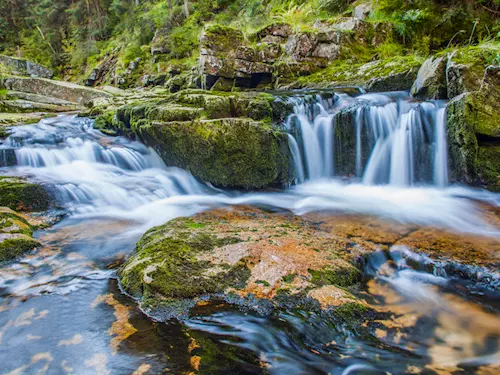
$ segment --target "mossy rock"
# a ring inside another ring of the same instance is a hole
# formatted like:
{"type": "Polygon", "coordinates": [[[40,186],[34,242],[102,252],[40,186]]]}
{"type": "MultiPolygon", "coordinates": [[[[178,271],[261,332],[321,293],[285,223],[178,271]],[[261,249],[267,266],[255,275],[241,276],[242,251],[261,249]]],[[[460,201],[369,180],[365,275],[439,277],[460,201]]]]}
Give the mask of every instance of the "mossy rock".
{"type": "Polygon", "coordinates": [[[483,183],[487,186],[489,190],[500,192],[500,145],[483,145],[485,146],[480,146],[478,152],[477,167],[479,175],[483,183]]]}
{"type": "Polygon", "coordinates": [[[51,204],[52,200],[48,192],[40,185],[28,182],[23,179],[15,177],[10,177],[2,176],[0,179],[0,206],[4,206],[19,211],[40,211],[47,210],[51,204]]]}
{"type": "Polygon", "coordinates": [[[288,137],[284,130],[271,123],[283,121],[292,110],[291,105],[269,94],[253,92],[243,93],[232,93],[201,90],[185,90],[149,100],[144,100],[122,106],[115,110],[104,112],[96,119],[95,126],[101,130],[110,129],[129,136],[138,137],[158,152],[167,164],[187,169],[196,177],[218,186],[246,189],[258,189],[268,187],[279,187],[287,185],[293,180],[293,170],[288,147],[288,137]]]}
{"type": "Polygon", "coordinates": [[[0,261],[5,261],[14,259],[22,255],[28,251],[32,250],[40,245],[40,243],[29,236],[22,234],[6,234],[0,233],[0,261]]]}
{"type": "MultiPolygon", "coordinates": [[[[464,93],[480,90],[483,79],[485,70],[489,65],[498,65],[500,53],[500,42],[482,44],[475,46],[461,48],[448,53],[447,57],[448,61],[446,70],[447,90],[447,97],[451,99],[464,93]]],[[[436,56],[441,56],[445,53],[441,53],[436,56]]]]}
{"type": "Polygon", "coordinates": [[[0,113],[0,126],[12,126],[17,125],[37,123],[44,118],[56,117],[56,114],[38,113],[0,113]]]}
{"type": "Polygon", "coordinates": [[[35,240],[31,237],[34,229],[24,217],[10,209],[6,207],[0,207],[0,261],[11,260],[40,245],[38,241],[35,240]]]}
{"type": "Polygon", "coordinates": [[[483,75],[483,80],[478,91],[465,93],[455,98],[447,106],[447,129],[450,154],[451,174],[453,179],[482,185],[493,190],[498,190],[500,167],[500,160],[498,156],[498,146],[500,146],[500,125],[498,121],[500,114],[498,103],[500,99],[500,91],[497,86],[500,81],[500,69],[496,67],[489,67],[483,75]]]}
{"type": "Polygon", "coordinates": [[[446,99],[447,97],[446,72],[447,60],[443,55],[443,57],[431,58],[427,59],[421,67],[411,89],[411,95],[421,99],[446,99]]]}
{"type": "Polygon", "coordinates": [[[16,233],[31,236],[33,231],[33,228],[29,222],[21,215],[17,213],[9,208],[5,207],[0,207],[0,232],[5,233],[16,233]]]}
{"type": "Polygon", "coordinates": [[[228,118],[212,120],[197,120],[189,122],[144,122],[139,124],[137,131],[145,143],[153,147],[168,165],[178,166],[187,170],[196,177],[218,186],[247,189],[256,189],[271,186],[282,186],[288,184],[293,178],[290,159],[287,134],[283,131],[277,130],[267,123],[241,118],[228,118]]]}
{"type": "Polygon", "coordinates": [[[205,28],[201,37],[201,47],[217,54],[223,54],[228,51],[233,49],[243,43],[244,39],[243,33],[239,30],[230,27],[217,24],[212,24],[205,28]]]}
{"type": "Polygon", "coordinates": [[[329,88],[341,86],[347,86],[351,85],[363,87],[368,91],[388,91],[409,90],[417,76],[419,69],[423,62],[423,59],[413,55],[407,56],[398,56],[388,59],[375,61],[363,64],[349,64],[342,62],[332,64],[327,68],[309,76],[301,78],[292,86],[329,88]]]}
{"type": "Polygon", "coordinates": [[[130,294],[140,300],[142,307],[155,316],[172,317],[185,314],[198,303],[212,298],[223,299],[244,309],[254,309],[262,313],[297,307],[318,311],[335,311],[348,304],[351,308],[343,308],[342,318],[349,319],[348,310],[360,312],[370,310],[350,292],[350,288],[356,288],[361,279],[361,273],[353,264],[354,258],[344,251],[349,241],[318,233],[316,226],[306,220],[287,214],[267,213],[259,209],[247,207],[237,207],[231,210],[214,210],[196,215],[192,218],[178,218],[147,232],[137,244],[136,252],[121,268],[118,273],[122,287],[130,294]]]}

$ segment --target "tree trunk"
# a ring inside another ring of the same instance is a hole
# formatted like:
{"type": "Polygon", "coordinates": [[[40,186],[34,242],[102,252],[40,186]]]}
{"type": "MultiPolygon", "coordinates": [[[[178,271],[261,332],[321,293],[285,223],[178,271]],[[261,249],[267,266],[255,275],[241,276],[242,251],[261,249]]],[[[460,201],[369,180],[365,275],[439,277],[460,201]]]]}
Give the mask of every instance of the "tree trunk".
{"type": "Polygon", "coordinates": [[[184,0],[184,10],[186,18],[190,17],[189,16],[189,4],[188,0],[184,0]]]}

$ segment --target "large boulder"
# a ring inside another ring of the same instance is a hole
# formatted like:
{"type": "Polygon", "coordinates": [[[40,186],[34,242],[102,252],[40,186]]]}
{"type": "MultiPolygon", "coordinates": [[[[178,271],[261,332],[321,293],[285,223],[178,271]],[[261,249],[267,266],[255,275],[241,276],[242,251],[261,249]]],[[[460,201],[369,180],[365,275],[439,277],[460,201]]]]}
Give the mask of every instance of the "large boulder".
{"type": "Polygon", "coordinates": [[[424,62],[419,70],[417,77],[411,88],[411,95],[418,98],[427,99],[447,99],[446,72],[447,58],[443,56],[441,57],[433,58],[431,57],[424,62]]]}
{"type": "Polygon", "coordinates": [[[146,144],[152,146],[168,164],[186,169],[196,177],[218,186],[247,189],[257,189],[272,186],[280,187],[289,184],[291,177],[288,150],[288,139],[286,133],[275,129],[266,123],[243,118],[229,118],[210,120],[198,120],[182,122],[155,122],[139,127],[138,132],[146,144]]]}
{"type": "MultiPolygon", "coordinates": [[[[434,260],[441,260],[439,267],[453,277],[482,279],[488,284],[488,276],[498,263],[499,240],[486,237],[469,236],[446,232],[435,228],[403,224],[368,216],[326,213],[298,217],[288,213],[273,213],[250,207],[238,206],[227,210],[217,209],[198,214],[191,218],[178,218],[148,231],[137,244],[136,251],[118,271],[121,284],[125,291],[137,299],[145,311],[161,320],[187,315],[192,308],[212,303],[220,303],[221,299],[244,310],[252,309],[262,313],[299,309],[303,311],[321,313],[328,312],[360,328],[359,323],[364,322],[365,327],[370,326],[372,314],[369,301],[364,299],[361,284],[363,271],[372,272],[375,264],[385,270],[385,275],[390,277],[390,263],[387,254],[401,252],[394,258],[399,265],[407,253],[412,260],[409,265],[419,260],[407,250],[427,255],[424,267],[432,269],[434,260]],[[484,267],[480,270],[472,266],[468,271],[464,264],[484,267]]],[[[498,221],[498,213],[491,207],[492,221],[498,221]]],[[[495,288],[496,279],[492,278],[491,285],[495,288]]],[[[376,328],[385,328],[377,323],[376,328]]]]}
{"type": "Polygon", "coordinates": [[[334,241],[316,229],[312,223],[286,214],[269,214],[258,209],[239,207],[232,211],[216,210],[200,214],[192,218],[180,218],[148,231],[137,245],[137,251],[118,271],[122,287],[141,302],[142,308],[162,320],[185,314],[199,302],[211,297],[223,298],[244,308],[252,308],[264,313],[274,308],[281,309],[290,308],[298,304],[311,309],[333,309],[334,313],[352,311],[352,320],[370,311],[363,303],[356,300],[349,290],[361,280],[361,272],[344,255],[349,241],[334,241]]]}
{"type": "Polygon", "coordinates": [[[29,61],[3,55],[0,55],[0,65],[3,65],[7,73],[15,75],[26,76],[30,76],[36,78],[52,78],[54,74],[53,71],[39,64],[29,61]]]}

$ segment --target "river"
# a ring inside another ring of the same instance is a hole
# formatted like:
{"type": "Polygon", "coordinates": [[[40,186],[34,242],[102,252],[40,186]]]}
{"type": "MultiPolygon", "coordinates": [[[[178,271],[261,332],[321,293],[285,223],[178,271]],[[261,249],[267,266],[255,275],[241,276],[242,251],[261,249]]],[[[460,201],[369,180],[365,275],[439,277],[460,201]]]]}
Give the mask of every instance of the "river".
{"type": "MultiPolygon", "coordinates": [[[[113,270],[132,252],[137,241],[146,230],[178,216],[188,216],[213,207],[247,204],[292,211],[300,216],[317,211],[344,212],[377,216],[403,223],[413,223],[498,239],[500,230],[485,220],[477,202],[500,207],[500,196],[483,190],[448,184],[443,104],[438,102],[415,103],[400,95],[372,94],[353,98],[341,93],[329,97],[294,96],[295,113],[287,119],[298,184],[279,192],[241,192],[220,190],[197,180],[184,170],[166,166],[152,149],[121,137],[109,137],[92,128],[92,120],[68,115],[43,120],[37,124],[16,127],[2,147],[15,149],[17,165],[2,168],[2,174],[25,176],[48,187],[56,197],[59,208],[51,214],[64,216],[55,226],[34,233],[43,246],[18,260],[0,265],[0,374],[188,374],[192,369],[192,338],[213,353],[205,374],[351,374],[418,373],[423,367],[430,373],[438,373],[440,367],[461,369],[467,373],[478,373],[483,368],[500,365],[500,277],[496,272],[487,275],[488,283],[462,276],[468,272],[450,273],[449,267],[402,249],[370,257],[365,267],[365,298],[380,311],[395,312],[409,319],[418,319],[417,329],[401,329],[401,336],[384,340],[345,328],[319,315],[296,312],[262,316],[225,305],[195,310],[188,320],[159,322],[141,312],[135,301],[121,292],[113,270]],[[356,113],[356,135],[352,178],[339,178],[336,167],[342,152],[327,135],[335,130],[332,114],[355,101],[362,103],[356,113]],[[395,264],[389,270],[385,265],[388,256],[395,264]]],[[[487,271],[468,269],[474,275],[487,271]]],[[[404,323],[388,318],[392,325],[404,323]]]]}

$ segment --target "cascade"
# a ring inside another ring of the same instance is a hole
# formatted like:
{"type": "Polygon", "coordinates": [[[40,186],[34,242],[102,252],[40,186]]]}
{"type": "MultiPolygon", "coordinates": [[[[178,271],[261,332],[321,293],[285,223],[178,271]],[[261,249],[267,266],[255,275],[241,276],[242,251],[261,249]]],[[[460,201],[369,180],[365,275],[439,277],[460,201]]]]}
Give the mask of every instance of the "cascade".
{"type": "Polygon", "coordinates": [[[294,112],[287,118],[286,125],[290,135],[290,148],[295,166],[297,183],[336,176],[346,176],[360,180],[363,184],[374,185],[388,184],[393,186],[406,187],[421,183],[429,183],[441,187],[446,186],[448,179],[446,129],[444,103],[438,101],[418,102],[403,93],[367,94],[355,96],[336,94],[290,96],[287,100],[293,104],[294,112]]]}
{"type": "Polygon", "coordinates": [[[38,124],[14,128],[12,133],[5,141],[3,147],[14,151],[18,174],[31,176],[50,185],[54,191],[59,204],[74,212],[87,212],[125,211],[134,209],[159,199],[186,194],[201,194],[204,187],[187,172],[177,168],[167,168],[156,153],[139,142],[133,142],[122,137],[110,138],[93,129],[92,120],[66,116],[53,119],[44,120],[38,124]]]}

